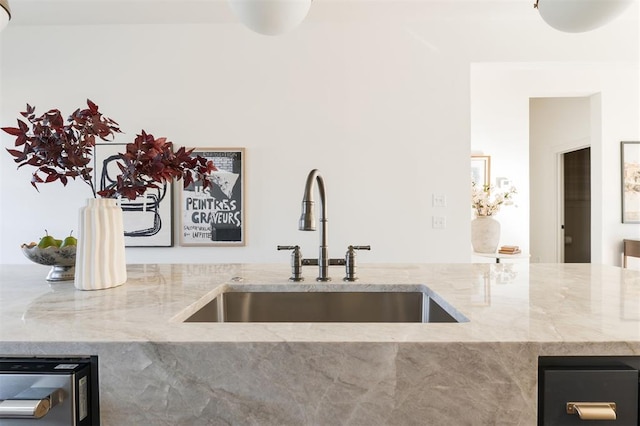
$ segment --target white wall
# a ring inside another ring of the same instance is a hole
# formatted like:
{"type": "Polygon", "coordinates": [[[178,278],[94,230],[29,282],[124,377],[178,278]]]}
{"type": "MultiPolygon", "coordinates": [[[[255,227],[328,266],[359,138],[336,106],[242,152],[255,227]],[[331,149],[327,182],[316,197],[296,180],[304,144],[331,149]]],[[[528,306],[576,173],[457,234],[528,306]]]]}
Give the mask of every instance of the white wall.
{"type": "MultiPolygon", "coordinates": [[[[360,254],[360,262],[465,262],[470,259],[469,186],[471,63],[486,62],[606,61],[631,60],[637,65],[637,19],[632,15],[607,28],[581,36],[561,34],[547,27],[532,12],[529,4],[497,2],[479,6],[471,2],[397,2],[315,2],[308,22],[286,36],[270,38],[251,33],[230,19],[201,24],[11,25],[1,34],[0,123],[11,125],[27,101],[42,111],[55,106],[67,113],[91,97],[105,114],[119,121],[127,135],[117,140],[127,142],[142,128],[158,136],[167,136],[178,145],[209,147],[245,146],[247,159],[246,200],[247,246],[240,248],[184,248],[127,249],[127,262],[288,262],[288,254],[274,250],[277,244],[300,244],[306,257],[316,256],[318,235],[296,231],[305,176],[312,167],[322,170],[328,189],[331,257],[341,257],[348,244],[372,244],[372,251],[360,254]],[[447,207],[432,208],[431,199],[433,193],[447,195],[447,207]],[[447,229],[431,229],[431,216],[446,216],[447,229]]],[[[24,263],[18,244],[40,238],[44,228],[59,236],[76,227],[76,212],[90,193],[78,182],[63,188],[56,184],[42,186],[39,194],[29,186],[30,170],[17,170],[8,155],[0,155],[0,263],[24,263]]],[[[518,174],[527,167],[521,154],[527,136],[517,137],[504,162],[491,146],[483,149],[496,156],[494,176],[513,176],[522,194],[517,228],[527,228],[526,177],[518,174]]],[[[502,132],[501,127],[523,117],[508,109],[503,120],[485,131],[487,142],[502,132]]],[[[618,129],[624,139],[638,138],[637,125],[635,130],[618,129]]],[[[633,111],[624,111],[619,121],[632,120],[633,111]]],[[[9,146],[12,139],[0,134],[4,146],[9,146]]],[[[602,107],[618,108],[619,101],[602,107]]]]}

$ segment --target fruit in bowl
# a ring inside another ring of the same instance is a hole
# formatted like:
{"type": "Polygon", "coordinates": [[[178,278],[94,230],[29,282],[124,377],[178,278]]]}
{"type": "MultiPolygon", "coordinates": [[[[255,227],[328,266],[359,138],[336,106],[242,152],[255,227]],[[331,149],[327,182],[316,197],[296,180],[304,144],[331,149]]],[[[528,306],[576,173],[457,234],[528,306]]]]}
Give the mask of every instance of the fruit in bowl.
{"type": "Polygon", "coordinates": [[[47,276],[47,281],[62,281],[74,279],[77,241],[71,234],[63,240],[56,239],[45,230],[45,236],[41,238],[38,243],[33,242],[21,245],[22,251],[27,258],[35,263],[52,267],[47,276]]]}

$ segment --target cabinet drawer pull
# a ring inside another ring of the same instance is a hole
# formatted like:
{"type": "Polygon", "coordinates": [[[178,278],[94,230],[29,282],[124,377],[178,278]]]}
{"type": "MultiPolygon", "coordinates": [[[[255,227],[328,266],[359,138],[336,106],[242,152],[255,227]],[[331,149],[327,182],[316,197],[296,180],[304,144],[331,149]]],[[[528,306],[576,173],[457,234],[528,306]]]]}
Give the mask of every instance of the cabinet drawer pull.
{"type": "Polygon", "coordinates": [[[616,403],[610,402],[566,402],[566,410],[567,414],[577,414],[581,420],[616,420],[616,403]]]}
{"type": "Polygon", "coordinates": [[[0,419],[13,419],[26,418],[39,419],[45,416],[50,411],[50,400],[48,398],[40,400],[8,400],[0,401],[0,419]]]}
{"type": "Polygon", "coordinates": [[[39,419],[47,415],[52,408],[64,400],[63,390],[59,388],[32,388],[27,389],[13,397],[14,399],[0,400],[0,419],[39,419]]]}

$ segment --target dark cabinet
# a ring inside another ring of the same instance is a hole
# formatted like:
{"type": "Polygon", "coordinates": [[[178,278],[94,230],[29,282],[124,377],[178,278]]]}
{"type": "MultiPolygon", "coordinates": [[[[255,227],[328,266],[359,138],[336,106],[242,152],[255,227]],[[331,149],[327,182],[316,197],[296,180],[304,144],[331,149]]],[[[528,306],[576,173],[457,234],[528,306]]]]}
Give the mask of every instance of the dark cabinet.
{"type": "Polygon", "coordinates": [[[538,426],[599,425],[597,426],[638,426],[638,404],[640,357],[540,357],[538,376],[538,426]]]}

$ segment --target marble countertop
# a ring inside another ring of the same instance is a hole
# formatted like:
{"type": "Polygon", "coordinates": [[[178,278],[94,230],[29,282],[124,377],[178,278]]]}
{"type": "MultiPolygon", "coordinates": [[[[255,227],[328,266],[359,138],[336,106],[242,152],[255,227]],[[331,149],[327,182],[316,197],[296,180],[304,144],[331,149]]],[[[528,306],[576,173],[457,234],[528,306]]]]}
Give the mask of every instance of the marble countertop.
{"type": "Polygon", "coordinates": [[[0,265],[0,342],[640,342],[640,272],[608,266],[585,264],[540,264],[504,263],[499,264],[361,264],[358,269],[360,280],[349,284],[342,283],[343,268],[333,266],[330,272],[334,279],[328,286],[359,288],[373,286],[426,285],[471,321],[463,323],[400,324],[289,323],[253,324],[225,323],[182,323],[182,319],[210,299],[220,286],[302,286],[309,289],[328,285],[314,281],[317,269],[304,267],[306,282],[295,284],[288,281],[289,268],[288,264],[153,264],[128,266],[128,282],[121,287],[96,291],[78,291],[71,281],[48,284],[45,278],[48,268],[35,265],[0,265]]]}

